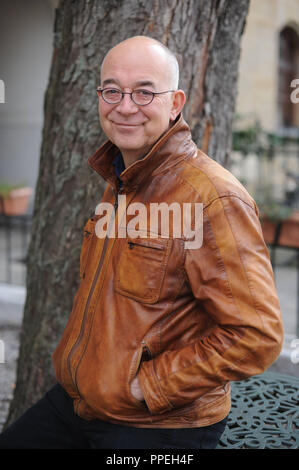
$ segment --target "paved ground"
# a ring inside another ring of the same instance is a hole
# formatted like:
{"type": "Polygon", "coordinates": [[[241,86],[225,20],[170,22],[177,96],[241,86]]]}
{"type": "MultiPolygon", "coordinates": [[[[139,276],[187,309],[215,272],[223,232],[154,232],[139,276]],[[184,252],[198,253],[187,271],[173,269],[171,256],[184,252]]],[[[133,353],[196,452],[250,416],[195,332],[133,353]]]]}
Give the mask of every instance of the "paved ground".
{"type": "MultiPolygon", "coordinates": [[[[8,284],[6,276],[7,272],[5,261],[5,242],[0,230],[0,252],[2,255],[0,259],[0,432],[6,417],[10,401],[12,397],[15,383],[17,358],[18,354],[20,329],[26,293],[24,285],[25,271],[24,264],[18,261],[14,261],[11,275],[13,284],[8,284]]],[[[278,295],[280,300],[285,331],[285,344],[281,355],[271,368],[271,370],[299,377],[299,361],[295,365],[292,359],[294,356],[294,348],[291,347],[293,339],[296,339],[296,296],[297,274],[294,262],[295,256],[295,252],[286,252],[282,250],[277,252],[277,258],[279,265],[276,272],[276,280],[278,295]]],[[[14,253],[14,259],[20,260],[23,255],[20,248],[16,247],[14,253]]]]}

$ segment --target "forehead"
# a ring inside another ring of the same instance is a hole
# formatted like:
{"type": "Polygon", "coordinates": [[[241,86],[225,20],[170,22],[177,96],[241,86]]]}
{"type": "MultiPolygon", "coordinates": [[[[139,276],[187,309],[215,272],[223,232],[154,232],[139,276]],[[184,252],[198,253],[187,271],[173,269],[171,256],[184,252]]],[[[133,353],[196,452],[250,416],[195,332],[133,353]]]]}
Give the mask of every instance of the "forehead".
{"type": "Polygon", "coordinates": [[[167,83],[169,76],[169,65],[165,56],[157,47],[127,47],[126,46],[113,48],[107,55],[103,63],[101,71],[101,80],[102,84],[108,80],[118,83],[120,86],[129,87],[145,83],[152,83],[153,88],[158,88],[167,83]]]}

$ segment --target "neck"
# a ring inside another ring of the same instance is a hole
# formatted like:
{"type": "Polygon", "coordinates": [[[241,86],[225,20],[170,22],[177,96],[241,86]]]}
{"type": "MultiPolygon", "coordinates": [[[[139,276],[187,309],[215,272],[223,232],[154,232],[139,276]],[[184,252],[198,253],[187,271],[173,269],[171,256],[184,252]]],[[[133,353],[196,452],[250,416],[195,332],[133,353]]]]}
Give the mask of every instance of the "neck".
{"type": "Polygon", "coordinates": [[[121,150],[120,148],[121,151],[125,167],[127,168],[128,167],[138,160],[142,159],[149,151],[151,147],[149,147],[145,149],[142,149],[142,151],[138,151],[134,150],[135,151],[121,150]]]}

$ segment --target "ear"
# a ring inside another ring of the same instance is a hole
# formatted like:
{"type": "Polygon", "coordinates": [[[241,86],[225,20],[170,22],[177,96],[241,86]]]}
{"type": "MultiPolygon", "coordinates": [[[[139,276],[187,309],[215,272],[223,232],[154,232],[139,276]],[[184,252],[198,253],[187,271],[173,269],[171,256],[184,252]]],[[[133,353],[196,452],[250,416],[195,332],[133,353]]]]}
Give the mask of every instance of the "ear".
{"type": "Polygon", "coordinates": [[[182,90],[178,90],[174,92],[172,99],[172,106],[170,116],[170,121],[174,121],[178,115],[179,115],[182,110],[184,106],[186,101],[186,97],[184,91],[182,90]]]}

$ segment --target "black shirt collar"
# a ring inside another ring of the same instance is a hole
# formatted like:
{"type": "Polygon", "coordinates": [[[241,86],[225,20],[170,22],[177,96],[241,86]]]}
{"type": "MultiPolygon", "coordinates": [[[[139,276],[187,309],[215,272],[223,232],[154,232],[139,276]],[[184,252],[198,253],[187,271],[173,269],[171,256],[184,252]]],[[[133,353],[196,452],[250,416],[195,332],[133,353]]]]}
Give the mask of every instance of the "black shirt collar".
{"type": "Polygon", "coordinates": [[[112,164],[114,165],[114,169],[119,183],[121,188],[122,182],[122,181],[120,177],[121,173],[125,170],[125,167],[123,159],[121,152],[119,152],[113,160],[112,164]]]}

